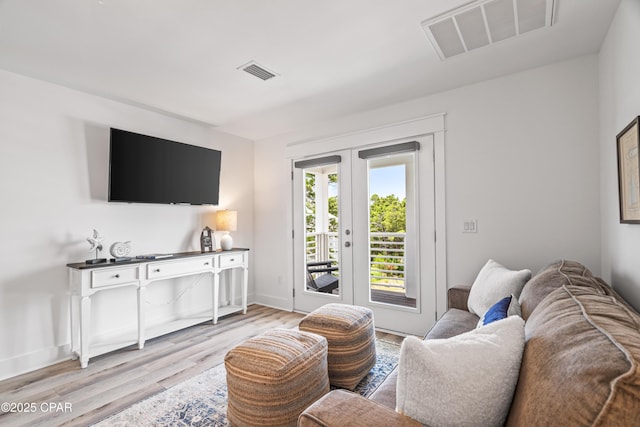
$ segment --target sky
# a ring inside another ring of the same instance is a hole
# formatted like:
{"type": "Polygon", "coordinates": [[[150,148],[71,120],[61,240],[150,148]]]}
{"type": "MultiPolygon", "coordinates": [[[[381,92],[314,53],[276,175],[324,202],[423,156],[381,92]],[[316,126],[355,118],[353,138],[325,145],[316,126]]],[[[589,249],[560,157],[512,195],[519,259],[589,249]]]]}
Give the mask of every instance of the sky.
{"type": "MultiPolygon", "coordinates": [[[[399,200],[403,200],[406,196],[405,185],[405,165],[397,165],[395,166],[391,166],[376,168],[370,170],[370,180],[369,185],[370,191],[370,195],[377,194],[382,197],[392,194],[398,196],[399,200]]],[[[335,184],[329,183],[328,192],[328,197],[337,196],[337,189],[335,184]]]]}
{"type": "Polygon", "coordinates": [[[396,195],[401,200],[406,197],[405,190],[405,176],[404,165],[377,168],[370,170],[370,194],[377,194],[383,197],[392,194],[396,195]]]}

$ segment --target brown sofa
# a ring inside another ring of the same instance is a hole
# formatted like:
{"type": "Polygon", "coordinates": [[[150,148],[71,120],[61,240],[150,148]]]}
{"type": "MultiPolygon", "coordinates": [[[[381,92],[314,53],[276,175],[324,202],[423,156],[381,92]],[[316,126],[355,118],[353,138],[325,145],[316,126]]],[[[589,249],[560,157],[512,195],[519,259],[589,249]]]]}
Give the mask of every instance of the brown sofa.
{"type": "MultiPolygon", "coordinates": [[[[557,261],[548,265],[526,283],[519,300],[525,325],[525,347],[519,377],[506,424],[512,426],[640,426],[640,316],[608,285],[579,263],[571,261],[557,261]]],[[[304,411],[298,422],[298,426],[337,426],[420,425],[417,421],[395,412],[397,368],[385,380],[369,399],[341,390],[332,391],[304,411]]],[[[453,287],[448,292],[449,309],[428,333],[425,339],[447,338],[476,328],[478,317],[467,310],[467,298],[471,287],[453,287]]]]}

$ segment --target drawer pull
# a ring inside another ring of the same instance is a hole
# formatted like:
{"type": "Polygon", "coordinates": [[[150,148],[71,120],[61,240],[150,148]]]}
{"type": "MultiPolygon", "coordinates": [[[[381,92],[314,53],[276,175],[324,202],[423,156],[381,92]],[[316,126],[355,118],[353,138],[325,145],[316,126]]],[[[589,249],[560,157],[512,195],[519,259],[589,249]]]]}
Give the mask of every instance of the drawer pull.
{"type": "Polygon", "coordinates": [[[230,258],[230,262],[234,262],[236,260],[232,258],[231,260],[230,258]]]}
{"type": "Polygon", "coordinates": [[[159,273],[160,271],[160,269],[158,268],[154,270],[154,272],[159,273]]]}
{"type": "Polygon", "coordinates": [[[209,262],[205,262],[204,265],[208,266],[209,264],[209,262]]]}
{"type": "Polygon", "coordinates": [[[119,274],[115,274],[114,278],[118,279],[119,277],[120,279],[120,275],[119,274]]]}

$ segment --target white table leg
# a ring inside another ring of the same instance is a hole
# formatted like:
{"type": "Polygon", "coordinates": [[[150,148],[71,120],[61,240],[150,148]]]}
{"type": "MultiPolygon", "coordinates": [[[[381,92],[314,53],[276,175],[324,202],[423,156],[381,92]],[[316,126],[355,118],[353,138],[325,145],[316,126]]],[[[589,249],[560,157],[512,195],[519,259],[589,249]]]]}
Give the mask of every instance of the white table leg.
{"type": "Polygon", "coordinates": [[[235,275],[236,269],[234,269],[236,268],[230,269],[229,287],[230,293],[230,305],[236,305],[236,273],[235,275]]]}
{"type": "Polygon", "coordinates": [[[219,287],[220,281],[219,272],[214,272],[213,277],[213,289],[212,291],[213,295],[212,299],[213,309],[213,324],[217,324],[218,319],[218,315],[219,307],[218,309],[219,301],[219,287]]]}
{"type": "Polygon", "coordinates": [[[77,298],[73,294],[69,294],[69,302],[70,324],[70,347],[71,357],[73,361],[78,359],[78,351],[77,344],[78,346],[76,331],[77,325],[76,327],[75,315],[75,305],[77,298]]]}
{"type": "Polygon", "coordinates": [[[248,268],[244,268],[243,271],[243,275],[242,302],[243,314],[246,314],[247,310],[247,305],[248,283],[248,268]]]}
{"type": "Polygon", "coordinates": [[[91,300],[89,296],[82,296],[80,303],[80,352],[79,356],[80,360],[80,364],[82,368],[86,368],[88,366],[89,356],[89,342],[90,332],[91,310],[91,300]]]}
{"type": "Polygon", "coordinates": [[[146,315],[144,309],[144,303],[146,292],[146,286],[139,286],[137,290],[138,331],[138,349],[143,349],[145,341],[146,315]]]}

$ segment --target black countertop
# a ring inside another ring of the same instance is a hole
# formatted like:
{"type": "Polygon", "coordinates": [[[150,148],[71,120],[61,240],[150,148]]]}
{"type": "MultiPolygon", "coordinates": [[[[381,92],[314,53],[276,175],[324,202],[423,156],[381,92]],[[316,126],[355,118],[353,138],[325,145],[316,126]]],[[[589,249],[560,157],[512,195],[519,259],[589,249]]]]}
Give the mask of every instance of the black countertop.
{"type": "Polygon", "coordinates": [[[107,262],[95,264],[88,264],[84,262],[76,263],[70,263],[66,265],[67,267],[80,270],[119,266],[125,265],[145,263],[151,262],[164,261],[200,256],[208,255],[229,253],[249,251],[249,248],[234,248],[228,251],[202,252],[198,251],[177,253],[169,254],[172,256],[166,257],[161,257],[154,259],[139,259],[134,257],[128,261],[124,261],[116,262],[112,259],[107,261],[107,262]]]}

